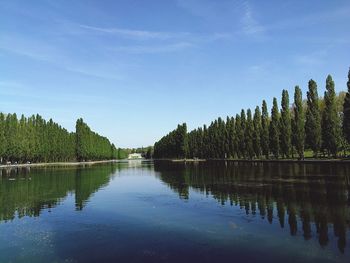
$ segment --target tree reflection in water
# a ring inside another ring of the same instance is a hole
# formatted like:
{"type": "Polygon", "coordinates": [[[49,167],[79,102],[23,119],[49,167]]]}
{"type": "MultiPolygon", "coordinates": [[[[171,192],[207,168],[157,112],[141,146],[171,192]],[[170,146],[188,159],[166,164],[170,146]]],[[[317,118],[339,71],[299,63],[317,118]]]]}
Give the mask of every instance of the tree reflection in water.
{"type": "Polygon", "coordinates": [[[274,214],[277,215],[279,225],[283,228],[288,221],[291,236],[297,235],[298,224],[306,241],[314,236],[318,238],[319,244],[325,247],[329,242],[329,228],[333,228],[334,235],[337,239],[337,247],[343,254],[346,244],[346,236],[350,223],[350,200],[349,193],[350,185],[349,181],[350,167],[346,164],[307,164],[285,163],[243,163],[218,161],[191,163],[173,163],[158,160],[155,164],[155,169],[161,180],[165,182],[170,188],[177,192],[182,199],[189,199],[190,188],[207,196],[211,195],[222,205],[228,204],[238,206],[246,211],[246,215],[259,213],[261,218],[273,224],[274,214]],[[314,223],[316,234],[311,230],[314,223]]]}
{"type": "Polygon", "coordinates": [[[74,167],[58,168],[51,167],[31,169],[27,168],[6,170],[0,170],[0,221],[7,221],[26,216],[39,216],[42,210],[48,208],[52,208],[58,205],[69,193],[75,193],[75,204],[76,210],[82,210],[86,203],[93,193],[97,192],[100,188],[108,184],[112,175],[117,168],[115,165],[94,165],[87,169],[82,167],[74,167]]]}

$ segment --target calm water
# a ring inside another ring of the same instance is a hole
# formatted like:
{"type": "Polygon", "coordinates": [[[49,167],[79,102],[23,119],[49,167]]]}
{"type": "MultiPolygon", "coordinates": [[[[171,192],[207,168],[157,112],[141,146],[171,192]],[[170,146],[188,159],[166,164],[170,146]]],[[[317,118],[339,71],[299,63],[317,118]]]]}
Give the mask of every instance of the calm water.
{"type": "Polygon", "coordinates": [[[0,262],[192,262],[251,262],[255,261],[264,262],[280,261],[287,262],[350,262],[350,166],[343,165],[249,164],[239,164],[220,162],[213,162],[193,164],[179,164],[143,162],[122,163],[84,167],[23,169],[10,171],[3,170],[0,176],[0,262]]]}

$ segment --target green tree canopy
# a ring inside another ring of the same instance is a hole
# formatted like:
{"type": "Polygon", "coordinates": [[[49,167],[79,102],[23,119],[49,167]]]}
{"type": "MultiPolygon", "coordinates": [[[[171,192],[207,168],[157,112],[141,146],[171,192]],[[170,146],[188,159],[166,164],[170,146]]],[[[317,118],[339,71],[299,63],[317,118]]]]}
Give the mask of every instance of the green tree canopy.
{"type": "Polygon", "coordinates": [[[343,125],[342,125],[344,137],[350,145],[350,70],[349,68],[347,86],[347,90],[344,101],[343,108],[343,125]]]}
{"type": "Polygon", "coordinates": [[[269,147],[271,152],[276,159],[279,157],[280,146],[279,139],[280,134],[279,127],[279,117],[280,119],[278,107],[277,100],[276,98],[273,98],[273,106],[271,112],[271,121],[269,129],[269,134],[270,138],[269,143],[269,147]]]}
{"type": "Polygon", "coordinates": [[[268,159],[270,150],[269,147],[269,130],[270,122],[268,112],[267,105],[265,100],[263,100],[262,105],[262,116],[261,121],[262,125],[261,140],[261,146],[263,155],[265,155],[265,158],[268,159]]]}
{"type": "Polygon", "coordinates": [[[319,101],[316,82],[312,80],[309,81],[307,96],[307,100],[306,121],[305,125],[306,139],[306,143],[309,148],[313,151],[315,156],[317,156],[321,146],[321,121],[319,105],[319,101]]]}
{"type": "Polygon", "coordinates": [[[322,114],[322,142],[323,149],[327,151],[327,153],[336,156],[339,148],[341,133],[341,125],[339,116],[337,110],[335,87],[334,82],[329,74],[326,81],[326,90],[324,96],[325,108],[322,114]]]}
{"type": "Polygon", "coordinates": [[[291,126],[291,119],[289,101],[289,95],[287,90],[283,90],[282,93],[281,109],[280,130],[280,141],[281,155],[289,159],[292,147],[291,142],[291,137],[292,133],[291,126]]]}
{"type": "Polygon", "coordinates": [[[294,112],[293,127],[294,145],[297,151],[299,158],[300,159],[304,159],[304,155],[305,135],[305,119],[303,106],[302,99],[302,94],[301,90],[298,85],[295,87],[294,100],[294,112]]]}

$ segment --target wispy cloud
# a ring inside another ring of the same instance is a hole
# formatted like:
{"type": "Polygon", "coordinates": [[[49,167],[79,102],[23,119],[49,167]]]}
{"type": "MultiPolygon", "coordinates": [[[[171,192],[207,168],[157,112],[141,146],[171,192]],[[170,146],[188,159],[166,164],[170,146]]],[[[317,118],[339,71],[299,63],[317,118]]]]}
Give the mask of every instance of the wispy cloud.
{"type": "Polygon", "coordinates": [[[265,29],[257,20],[254,16],[252,9],[250,5],[247,1],[244,1],[243,4],[243,8],[244,12],[242,18],[241,16],[242,31],[247,35],[255,35],[263,33],[265,29]]]}
{"type": "Polygon", "coordinates": [[[25,38],[13,35],[13,36],[0,36],[0,49],[18,55],[24,56],[34,60],[41,61],[70,72],[82,74],[86,76],[108,79],[121,79],[122,77],[113,63],[110,63],[105,61],[101,62],[89,61],[79,61],[71,59],[65,51],[63,47],[53,45],[44,41],[36,40],[29,38],[25,38]]]}
{"type": "Polygon", "coordinates": [[[203,42],[214,41],[222,39],[228,39],[232,37],[232,34],[228,32],[202,33],[182,32],[166,32],[156,31],[138,30],[122,28],[112,27],[99,27],[88,25],[83,25],[75,25],[83,29],[87,32],[94,33],[99,33],[111,35],[118,37],[126,38],[134,40],[142,40],[165,41],[180,41],[203,42]]]}
{"type": "Polygon", "coordinates": [[[174,52],[182,50],[196,46],[192,43],[184,42],[178,42],[180,43],[176,43],[161,45],[155,45],[151,46],[139,45],[123,46],[119,46],[111,48],[111,50],[119,52],[125,52],[133,54],[138,54],[157,53],[161,53],[174,52]]]}
{"type": "Polygon", "coordinates": [[[186,32],[180,32],[176,33],[168,32],[161,32],[153,31],[141,30],[137,30],[121,28],[109,28],[99,27],[87,25],[79,25],[80,28],[90,31],[97,32],[97,33],[110,34],[117,35],[123,37],[139,40],[153,40],[151,39],[160,40],[164,40],[176,38],[182,38],[186,37],[190,35],[190,33],[186,32]]]}
{"type": "Polygon", "coordinates": [[[105,34],[114,37],[114,43],[120,43],[119,38],[126,38],[130,40],[126,45],[120,46],[116,45],[106,49],[120,52],[118,51],[133,54],[150,54],[176,52],[183,50],[200,46],[206,43],[222,40],[228,40],[233,38],[233,34],[225,32],[205,33],[179,32],[166,32],[143,30],[138,30],[122,28],[112,27],[105,28],[88,25],[79,25],[75,25],[75,26],[84,30],[90,34],[105,34]]]}
{"type": "Polygon", "coordinates": [[[42,61],[48,61],[46,62],[52,61],[59,60],[59,57],[57,57],[58,50],[51,46],[52,45],[45,44],[40,41],[13,35],[11,37],[9,34],[0,36],[0,49],[4,50],[20,55],[28,57],[34,59],[42,61]]]}
{"type": "Polygon", "coordinates": [[[177,0],[178,6],[186,10],[190,13],[196,16],[199,16],[205,19],[213,21],[215,23],[221,20],[225,27],[230,26],[227,24],[227,20],[231,20],[231,24],[235,31],[234,34],[243,34],[251,36],[260,34],[261,35],[264,30],[264,28],[259,22],[256,18],[255,13],[253,7],[248,0],[219,1],[197,0],[177,0]]]}

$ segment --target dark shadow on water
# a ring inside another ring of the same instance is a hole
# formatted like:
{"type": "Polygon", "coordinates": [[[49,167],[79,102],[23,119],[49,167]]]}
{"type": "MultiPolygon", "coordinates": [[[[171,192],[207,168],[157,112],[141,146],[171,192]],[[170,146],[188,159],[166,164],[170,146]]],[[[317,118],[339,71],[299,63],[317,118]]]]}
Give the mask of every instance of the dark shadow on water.
{"type": "Polygon", "coordinates": [[[24,169],[0,170],[0,221],[8,221],[25,216],[40,216],[42,210],[54,208],[70,193],[75,193],[75,206],[77,210],[82,210],[84,206],[93,193],[97,192],[102,187],[108,185],[112,174],[119,168],[115,165],[96,165],[88,168],[78,167],[56,168],[52,167],[29,169],[24,169]]]}
{"type": "Polygon", "coordinates": [[[346,164],[311,164],[245,163],[218,161],[191,163],[178,163],[159,161],[154,163],[160,179],[164,182],[174,191],[178,193],[181,199],[189,199],[190,188],[207,196],[211,195],[222,205],[233,205],[245,210],[246,215],[252,215],[259,214],[261,218],[271,224],[276,217],[281,228],[285,228],[288,223],[290,235],[297,235],[300,229],[305,240],[316,238],[322,247],[327,246],[329,242],[329,235],[336,237],[338,249],[343,254],[346,246],[346,238],[350,223],[350,179],[350,166],[346,164]],[[312,224],[317,229],[315,234],[312,230],[312,224]]]}

